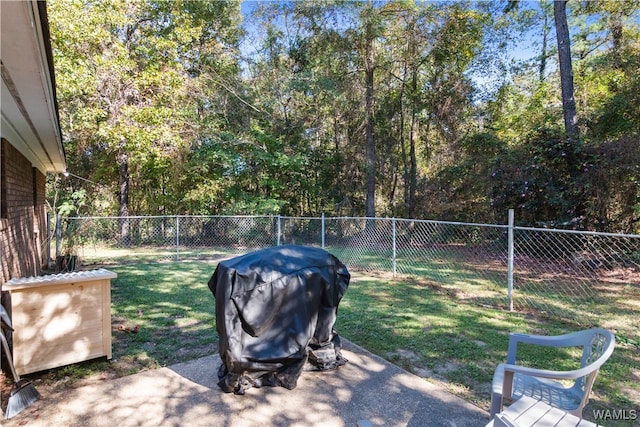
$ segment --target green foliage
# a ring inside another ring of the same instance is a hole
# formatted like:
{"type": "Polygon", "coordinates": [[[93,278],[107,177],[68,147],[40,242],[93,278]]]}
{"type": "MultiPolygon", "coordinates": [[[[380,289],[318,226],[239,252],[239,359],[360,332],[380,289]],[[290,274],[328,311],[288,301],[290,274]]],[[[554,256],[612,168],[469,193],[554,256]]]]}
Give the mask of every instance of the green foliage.
{"type": "Polygon", "coordinates": [[[581,143],[567,137],[560,133],[542,129],[538,134],[534,135],[521,146],[505,149],[494,161],[494,168],[492,172],[492,186],[490,190],[491,204],[494,209],[503,212],[511,208],[516,209],[517,218],[527,224],[551,224],[557,227],[581,228],[585,227],[584,184],[584,176],[593,166],[594,158],[583,151],[581,143]]]}
{"type": "Polygon", "coordinates": [[[491,185],[491,165],[495,158],[502,152],[504,143],[494,133],[488,132],[471,134],[463,139],[460,145],[461,151],[456,163],[440,169],[436,175],[422,186],[423,190],[418,204],[428,204],[430,213],[435,217],[467,222],[496,222],[496,217],[489,207],[488,189],[491,185]]]}
{"type": "Polygon", "coordinates": [[[640,150],[636,143],[640,120],[638,2],[569,3],[576,99],[581,143],[574,143],[544,129],[559,129],[563,122],[550,1],[538,8],[521,1],[505,9],[505,2],[377,2],[321,1],[256,3],[243,26],[239,1],[57,0],[48,2],[61,120],[69,171],[93,181],[64,181],[51,195],[55,203],[81,189],[86,192],[86,209],[92,213],[115,214],[127,190],[129,214],[277,213],[286,215],[365,214],[367,170],[373,160],[376,172],[376,212],[383,215],[491,221],[513,206],[523,224],[551,223],[592,229],[638,231],[637,171],[630,162],[640,150]],[[373,131],[376,159],[367,158],[365,52],[366,40],[373,41],[373,131]],[[508,50],[524,36],[531,40],[532,57],[508,63],[508,50]],[[615,145],[628,149],[626,157],[615,145]]]}
{"type": "Polygon", "coordinates": [[[591,120],[589,126],[596,138],[609,137],[618,137],[626,135],[638,135],[640,131],[640,75],[638,71],[640,67],[640,49],[628,48],[622,55],[619,67],[612,69],[606,69],[606,63],[611,63],[611,58],[600,58],[593,68],[591,79],[585,83],[585,89],[595,93],[594,97],[599,102],[591,120]],[[593,83],[598,84],[594,89],[593,83]]]}
{"type": "Polygon", "coordinates": [[[587,209],[587,217],[590,228],[609,232],[638,233],[640,220],[640,149],[640,135],[633,136],[591,143],[586,149],[596,161],[584,178],[585,198],[587,209]]]}
{"type": "Polygon", "coordinates": [[[80,214],[80,210],[86,203],[86,191],[82,189],[72,193],[69,200],[64,200],[58,208],[57,213],[62,216],[77,216],[80,214]]]}
{"type": "Polygon", "coordinates": [[[49,2],[54,52],[59,69],[70,73],[58,72],[58,93],[62,123],[66,124],[65,135],[70,168],[79,174],[100,179],[101,183],[120,189],[123,178],[114,159],[127,159],[131,183],[129,213],[147,213],[167,209],[174,213],[181,189],[173,187],[171,173],[182,160],[180,156],[198,124],[198,111],[193,107],[200,92],[192,92],[193,80],[186,70],[210,71],[213,63],[219,72],[235,65],[221,52],[234,50],[239,34],[233,12],[239,13],[238,2],[172,2],[104,0],[97,2],[49,2]]]}

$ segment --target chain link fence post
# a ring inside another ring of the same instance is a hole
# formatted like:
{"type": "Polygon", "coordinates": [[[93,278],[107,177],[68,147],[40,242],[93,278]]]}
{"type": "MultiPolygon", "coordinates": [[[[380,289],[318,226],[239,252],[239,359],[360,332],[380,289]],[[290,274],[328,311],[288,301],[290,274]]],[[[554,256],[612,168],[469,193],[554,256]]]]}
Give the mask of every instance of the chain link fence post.
{"type": "Polygon", "coordinates": [[[508,214],[508,264],[507,269],[508,291],[508,307],[509,311],[513,311],[513,281],[514,259],[514,209],[509,209],[508,214]]]}
{"type": "Polygon", "coordinates": [[[396,219],[392,217],[392,258],[393,276],[395,279],[396,275],[396,270],[397,254],[396,239],[397,241],[396,228],[396,219]]]}
{"type": "Polygon", "coordinates": [[[279,214],[277,217],[277,246],[280,246],[281,244],[281,217],[279,214]]]}
{"type": "Polygon", "coordinates": [[[325,216],[324,211],[321,215],[321,248],[324,249],[325,249],[325,216]]]}
{"type": "Polygon", "coordinates": [[[179,229],[179,217],[177,214],[176,217],[176,260],[179,261],[179,256],[180,258],[179,251],[179,243],[180,245],[179,236],[180,236],[179,229]]]}

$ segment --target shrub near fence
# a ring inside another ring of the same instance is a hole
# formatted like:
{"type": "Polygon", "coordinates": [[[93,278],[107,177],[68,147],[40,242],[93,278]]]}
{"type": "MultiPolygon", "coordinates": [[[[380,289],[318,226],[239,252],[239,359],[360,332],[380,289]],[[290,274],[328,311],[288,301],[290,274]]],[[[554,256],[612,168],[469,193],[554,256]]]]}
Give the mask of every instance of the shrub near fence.
{"type": "Polygon", "coordinates": [[[640,236],[521,227],[513,226],[513,218],[508,225],[475,224],[439,221],[378,218],[311,218],[268,216],[158,216],[154,217],[100,217],[66,218],[62,221],[62,248],[71,242],[85,264],[100,264],[192,259],[223,259],[261,248],[290,243],[323,247],[336,255],[352,270],[388,273],[422,278],[465,301],[545,315],[586,326],[596,325],[613,329],[626,328],[633,336],[640,327],[637,313],[640,309],[640,236]],[[128,226],[129,236],[125,239],[119,234],[124,220],[128,226]]]}

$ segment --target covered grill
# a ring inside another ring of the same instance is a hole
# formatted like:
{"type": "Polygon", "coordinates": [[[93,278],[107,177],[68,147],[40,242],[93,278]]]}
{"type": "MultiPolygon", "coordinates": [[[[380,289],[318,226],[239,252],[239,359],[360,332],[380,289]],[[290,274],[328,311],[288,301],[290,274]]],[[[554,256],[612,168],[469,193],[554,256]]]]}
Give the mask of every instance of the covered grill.
{"type": "Polygon", "coordinates": [[[342,356],[339,337],[334,328],[339,303],[348,287],[350,275],[346,267],[334,256],[323,249],[293,245],[285,245],[257,251],[219,263],[208,284],[216,300],[216,320],[219,339],[219,352],[222,362],[218,373],[220,386],[224,391],[242,394],[248,387],[281,386],[291,389],[295,388],[299,376],[308,361],[312,369],[323,370],[334,369],[347,362],[342,356]]]}

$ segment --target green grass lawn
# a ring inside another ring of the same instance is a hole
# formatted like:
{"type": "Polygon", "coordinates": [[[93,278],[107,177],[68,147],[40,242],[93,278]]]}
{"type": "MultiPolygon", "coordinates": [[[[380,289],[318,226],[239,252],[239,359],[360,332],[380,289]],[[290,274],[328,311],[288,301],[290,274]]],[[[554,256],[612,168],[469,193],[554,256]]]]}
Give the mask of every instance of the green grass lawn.
{"type": "MultiPolygon", "coordinates": [[[[354,275],[351,285],[340,306],[337,327],[340,333],[350,340],[404,368],[431,381],[441,382],[452,392],[485,409],[489,408],[491,379],[496,365],[505,361],[509,331],[547,335],[554,335],[578,330],[575,325],[553,322],[526,314],[506,311],[469,302],[446,289],[430,282],[408,279],[397,280],[381,277],[354,275]]],[[[582,414],[591,420],[594,409],[633,409],[640,414],[640,349],[633,344],[619,342],[613,355],[600,371],[591,396],[591,402],[582,414]]],[[[517,353],[528,366],[562,370],[577,368],[575,350],[541,351],[535,347],[524,347],[517,353]]],[[[635,420],[614,425],[637,425],[635,420]]]]}
{"type": "MultiPolygon", "coordinates": [[[[488,411],[491,379],[496,365],[505,359],[509,331],[552,335],[578,330],[575,324],[557,323],[525,313],[511,312],[481,304],[466,293],[460,294],[426,279],[394,278],[387,276],[352,272],[352,281],[340,305],[336,327],[341,336],[394,363],[428,380],[444,384],[450,391],[488,411]]],[[[217,335],[215,329],[214,298],[206,284],[217,266],[217,261],[187,261],[146,264],[115,265],[107,267],[119,275],[112,282],[113,359],[110,363],[103,360],[87,362],[39,374],[42,381],[66,386],[87,376],[107,372],[112,377],[189,360],[217,352],[217,335]]],[[[613,356],[601,370],[594,387],[591,402],[584,412],[585,418],[592,418],[593,409],[634,410],[640,415],[640,350],[635,343],[623,339],[617,346],[613,356]]],[[[569,353],[541,352],[525,348],[524,359],[530,365],[566,369],[571,367],[569,353]]],[[[633,425],[638,421],[612,422],[605,425],[633,425]]]]}

